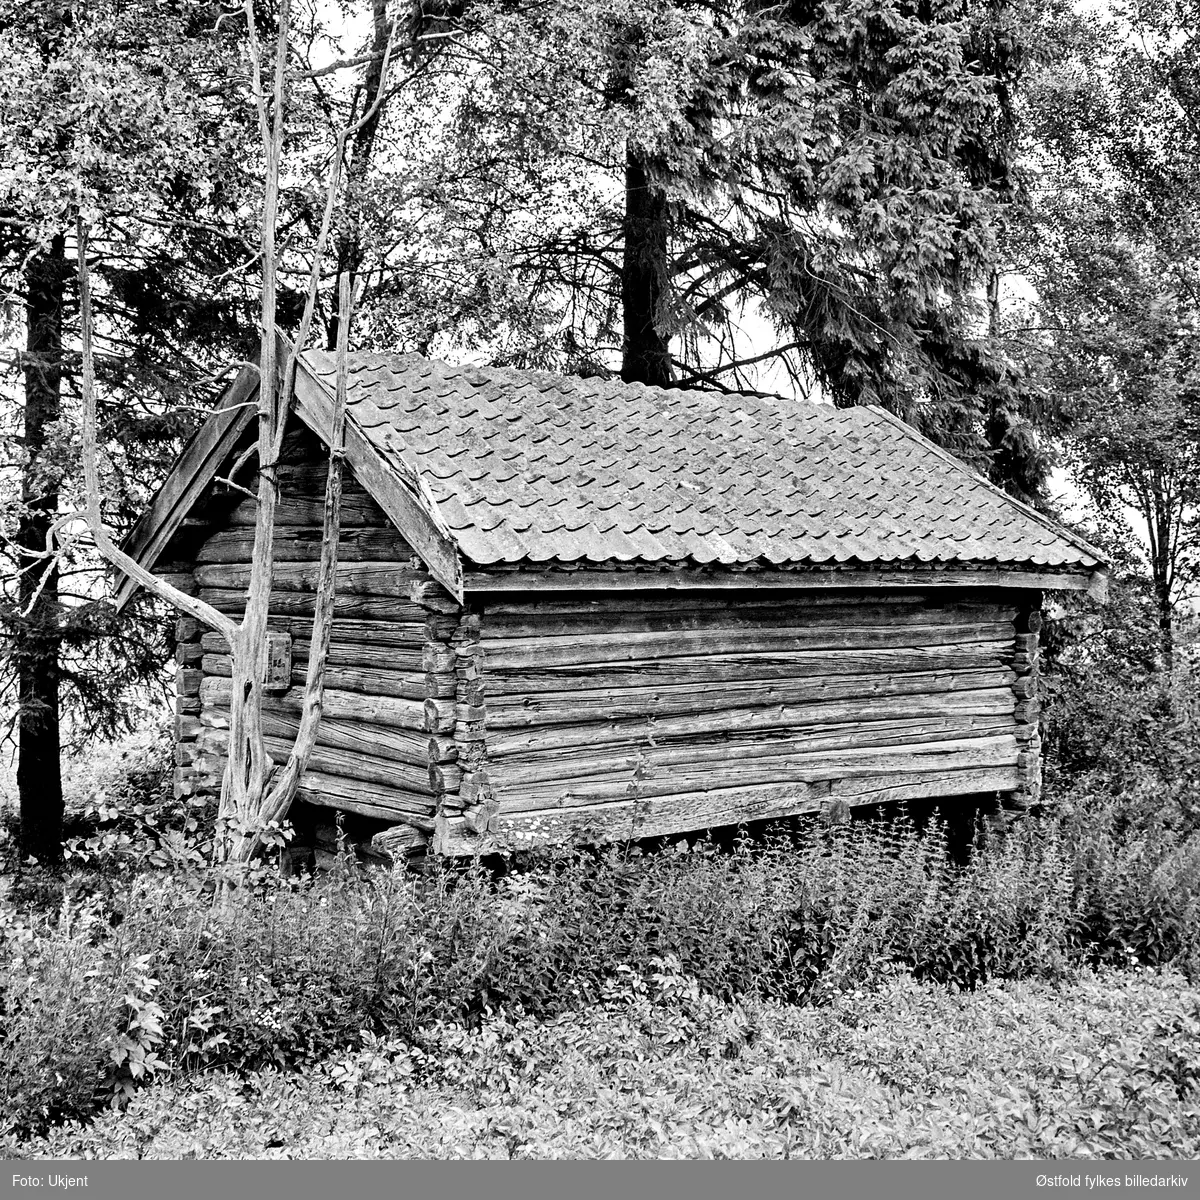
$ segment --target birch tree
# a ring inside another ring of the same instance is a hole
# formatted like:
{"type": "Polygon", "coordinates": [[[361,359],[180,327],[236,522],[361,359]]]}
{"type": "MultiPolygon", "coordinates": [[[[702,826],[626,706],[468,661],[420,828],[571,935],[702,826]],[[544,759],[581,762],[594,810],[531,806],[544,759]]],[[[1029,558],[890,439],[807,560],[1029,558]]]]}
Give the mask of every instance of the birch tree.
{"type": "Polygon", "coordinates": [[[341,275],[338,308],[338,374],[324,506],[323,539],[314,621],[300,727],[291,752],[283,765],[274,763],[265,749],[262,728],[269,604],[273,576],[275,512],[278,492],[276,469],[291,409],[298,360],[309,340],[340,191],[346,144],[376,114],[387,92],[393,45],[390,31],[381,53],[375,94],[357,121],[338,131],[332,148],[320,223],[311,252],[311,267],[298,329],[293,343],[281,341],[278,330],[280,194],[290,93],[290,3],[282,0],[273,46],[261,45],[252,0],[246,0],[244,11],[252,96],[259,125],[264,167],[262,214],[257,258],[261,274],[261,316],[255,454],[257,459],[256,516],[251,575],[243,616],[238,621],[161,579],[122,552],[103,519],[97,468],[96,410],[87,215],[80,213],[76,231],[83,353],[85,520],[102,556],[166,603],[221,634],[229,644],[233,664],[228,762],[221,795],[217,846],[221,860],[244,865],[259,848],[265,830],[284,820],[312,751],[320,718],[337,566],[347,378],[346,361],[352,305],[349,276],[341,275]]]}

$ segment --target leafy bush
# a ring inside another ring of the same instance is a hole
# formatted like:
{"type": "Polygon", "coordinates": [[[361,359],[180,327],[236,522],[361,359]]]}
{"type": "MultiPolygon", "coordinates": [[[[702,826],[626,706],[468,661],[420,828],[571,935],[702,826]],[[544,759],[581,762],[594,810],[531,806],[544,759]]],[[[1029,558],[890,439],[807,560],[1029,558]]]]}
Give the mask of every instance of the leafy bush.
{"type": "Polygon", "coordinates": [[[1162,805],[1179,810],[1194,827],[1200,827],[1200,621],[1180,615],[1172,637],[1173,651],[1168,662],[1153,600],[1137,572],[1114,576],[1108,605],[1098,609],[1088,601],[1069,599],[1043,632],[1044,692],[1048,701],[1045,744],[1050,790],[1057,795],[1087,780],[1089,787],[1119,793],[1153,786],[1162,805]]]}
{"type": "Polygon", "coordinates": [[[29,923],[0,910],[0,951],[6,976],[0,1006],[3,1023],[0,1035],[0,1114],[11,1129],[25,1130],[88,1111],[101,1100],[131,1093],[135,1084],[166,1069],[157,1051],[162,1039],[161,1011],[154,998],[158,983],[149,973],[149,956],[135,955],[119,931],[114,933],[94,907],[65,904],[57,921],[29,923]]]}
{"type": "Polygon", "coordinates": [[[222,906],[201,874],[143,873],[114,893],[114,907],[101,919],[94,900],[76,901],[0,945],[4,1014],[0,1053],[7,1066],[4,1119],[11,1126],[87,1109],[98,1097],[162,1072],[311,1064],[371,1037],[410,1039],[439,1019],[472,1025],[501,1010],[550,1018],[600,1002],[624,976],[650,977],[669,958],[704,993],[731,1005],[746,997],[826,1003],[895,969],[931,982],[972,989],[1000,979],[1060,979],[1087,963],[1176,965],[1194,975],[1200,962],[1200,835],[1146,797],[1135,804],[1080,791],[1058,809],[981,845],[966,867],[950,862],[941,829],[918,832],[905,821],[817,827],[723,853],[704,843],[662,854],[562,852],[543,855],[497,879],[481,867],[431,863],[423,875],[374,871],[364,878],[350,862],[326,877],[243,888],[222,906]],[[64,1014],[75,1002],[87,1010],[69,1038],[64,1014]],[[115,1048],[127,1075],[119,1080],[106,1068],[115,1048]]]}
{"type": "Polygon", "coordinates": [[[125,872],[152,867],[201,867],[209,856],[215,811],[209,798],[176,799],[171,791],[175,743],[171,725],[148,727],[111,756],[95,755],[75,765],[64,788],[70,799],[64,854],[67,863],[110,872],[125,872]]]}
{"type": "Polygon", "coordinates": [[[107,873],[106,888],[93,887],[94,874],[67,881],[60,910],[6,923],[0,942],[0,1056],[5,1062],[0,1120],[22,1130],[89,1109],[167,1072],[313,1064],[372,1038],[412,1038],[438,1020],[472,1025],[499,1011],[554,1017],[601,1001],[622,978],[648,978],[668,960],[705,995],[733,1004],[752,996],[789,1003],[828,1002],[897,968],[920,980],[972,989],[1003,979],[1062,979],[1083,964],[1173,964],[1192,978],[1200,974],[1200,834],[1187,788],[1168,789],[1153,772],[1130,773],[1116,792],[1111,771],[1080,772],[1057,806],[980,845],[966,866],[952,863],[938,825],[919,833],[907,820],[808,826],[724,852],[705,842],[650,855],[615,847],[599,853],[560,850],[529,856],[500,877],[480,867],[431,862],[423,875],[359,871],[346,861],[333,874],[302,882],[259,879],[219,906],[204,870],[199,821],[165,796],[166,757],[160,754],[140,773],[96,772],[86,797],[94,828],[71,848],[76,858],[107,873]],[[146,873],[149,864],[183,869],[146,873]]]}
{"type": "Polygon", "coordinates": [[[1195,1157],[1200,1150],[1200,996],[1177,976],[1149,971],[1086,973],[1070,983],[992,983],[973,993],[956,992],[888,972],[869,989],[840,993],[819,1010],[754,999],[718,1001],[669,958],[652,961],[649,972],[618,971],[595,1004],[551,1022],[517,1014],[493,1013],[474,1030],[445,1020],[423,1027],[411,1041],[365,1035],[361,1047],[325,1059],[304,1073],[211,1074],[147,1089],[122,1114],[104,1113],[89,1127],[72,1125],[9,1151],[48,1157],[524,1157],[1195,1157]]]}

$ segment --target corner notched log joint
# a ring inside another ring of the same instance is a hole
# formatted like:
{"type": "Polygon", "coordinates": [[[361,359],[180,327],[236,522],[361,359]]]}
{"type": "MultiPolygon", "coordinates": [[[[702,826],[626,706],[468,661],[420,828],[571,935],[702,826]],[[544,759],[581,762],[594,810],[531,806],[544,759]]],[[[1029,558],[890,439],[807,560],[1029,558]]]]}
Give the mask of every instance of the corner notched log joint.
{"type": "Polygon", "coordinates": [[[1035,594],[1022,608],[1014,622],[1016,631],[1012,659],[1012,668],[1016,675],[1013,690],[1016,700],[1014,711],[1019,752],[1017,761],[1018,787],[1002,795],[1002,808],[1009,813],[1021,813],[1040,799],[1042,777],[1040,728],[1039,673],[1039,634],[1042,622],[1039,596],[1035,594]]]}

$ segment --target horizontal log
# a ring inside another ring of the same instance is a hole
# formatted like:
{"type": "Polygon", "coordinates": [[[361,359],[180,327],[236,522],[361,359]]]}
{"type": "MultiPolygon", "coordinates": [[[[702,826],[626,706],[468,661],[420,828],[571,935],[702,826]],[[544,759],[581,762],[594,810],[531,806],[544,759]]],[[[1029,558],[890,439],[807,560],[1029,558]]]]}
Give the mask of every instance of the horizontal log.
{"type": "MultiPolygon", "coordinates": [[[[424,674],[453,675],[456,665],[455,655],[447,646],[431,641],[399,647],[384,647],[347,641],[339,636],[335,640],[331,638],[327,662],[331,665],[342,667],[358,667],[424,674]]],[[[307,664],[311,646],[308,640],[295,640],[293,644],[293,660],[307,664]]]]}
{"type": "MultiPolygon", "coordinates": [[[[339,593],[334,598],[335,617],[385,622],[396,620],[422,621],[428,615],[423,609],[406,599],[395,597],[367,596],[339,593]]],[[[270,596],[269,609],[273,617],[292,617],[313,618],[314,598],[311,593],[273,589],[270,596]]],[[[240,614],[245,606],[245,591],[229,588],[200,588],[199,597],[223,613],[240,614]]]]}
{"type": "Polygon", "coordinates": [[[184,594],[190,596],[197,596],[199,588],[193,574],[190,570],[171,570],[170,567],[177,564],[167,564],[161,569],[155,569],[155,575],[184,594]]]}
{"type": "MultiPolygon", "coordinates": [[[[1015,607],[992,604],[968,604],[936,606],[867,603],[812,606],[799,602],[752,606],[742,605],[696,607],[685,610],[625,611],[612,607],[581,614],[538,612],[523,614],[493,612],[490,606],[483,613],[478,630],[486,646],[495,640],[690,631],[705,632],[832,628],[995,624],[1004,626],[1002,636],[1012,645],[1015,607]]],[[[206,580],[198,573],[197,579],[202,585],[206,580]]]]}
{"type": "MultiPolygon", "coordinates": [[[[385,663],[389,670],[428,673],[447,673],[455,671],[458,660],[449,646],[430,640],[419,641],[414,630],[414,640],[403,645],[384,645],[347,640],[343,635],[343,626],[335,624],[328,651],[327,664],[333,666],[377,666],[385,663]]],[[[229,651],[227,640],[218,633],[208,633],[200,640],[203,651],[209,654],[227,655],[229,651]]],[[[307,664],[311,646],[310,640],[293,637],[292,663],[307,664]]]]}
{"type": "MultiPolygon", "coordinates": [[[[337,594],[388,597],[405,594],[411,584],[428,581],[428,573],[421,566],[413,567],[411,559],[401,562],[338,562],[335,586],[337,594]]],[[[194,574],[199,587],[243,591],[248,587],[252,569],[249,564],[220,563],[196,566],[194,574]]],[[[318,586],[319,562],[286,561],[275,563],[273,573],[273,589],[288,592],[315,592],[318,586]]]]}
{"type": "MultiPolygon", "coordinates": [[[[430,640],[444,642],[454,634],[458,623],[455,616],[427,612],[419,606],[397,599],[396,606],[406,605],[395,616],[379,619],[369,619],[352,616],[336,616],[331,630],[331,644],[361,645],[375,649],[422,647],[430,640]]],[[[295,642],[310,642],[313,623],[311,617],[273,613],[270,620],[271,629],[289,633],[295,642]]]]}
{"type": "Polygon", "coordinates": [[[410,856],[422,850],[428,845],[430,838],[429,832],[417,828],[411,824],[397,824],[377,833],[371,838],[371,846],[385,855],[394,862],[403,862],[410,856]]]}
{"type": "MultiPolygon", "coordinates": [[[[720,828],[764,819],[819,812],[825,797],[821,791],[801,783],[720,789],[573,808],[501,815],[493,832],[481,837],[469,832],[464,817],[440,821],[434,843],[435,851],[447,855],[470,855],[509,851],[539,844],[596,843],[720,828]]],[[[969,795],[1009,789],[1014,786],[1012,768],[989,768],[914,775],[891,785],[887,799],[912,799],[933,796],[969,795]]],[[[877,803],[881,794],[877,779],[864,779],[851,784],[838,796],[851,805],[877,803]]]]}
{"type": "Polygon", "coordinates": [[[423,580],[410,584],[406,592],[411,600],[429,610],[449,614],[460,615],[463,606],[449,593],[443,585],[435,580],[424,578],[423,580]]]}
{"type": "Polygon", "coordinates": [[[205,631],[205,627],[194,617],[181,617],[176,620],[174,628],[174,635],[177,643],[187,643],[197,641],[205,631]]]}
{"type": "MultiPolygon", "coordinates": [[[[454,701],[428,700],[421,702],[401,698],[368,695],[326,688],[323,699],[323,712],[329,718],[432,733],[446,732],[454,727],[454,701]]],[[[201,683],[200,698],[205,707],[229,708],[231,681],[226,678],[209,676],[201,683]]],[[[271,706],[282,712],[300,712],[303,698],[299,692],[291,692],[270,701],[271,706]]]]}
{"type": "MultiPolygon", "coordinates": [[[[339,562],[397,561],[411,557],[413,552],[397,531],[389,528],[348,528],[341,531],[338,546],[339,562]]],[[[195,560],[198,564],[247,563],[252,561],[254,536],[252,528],[221,529],[211,535],[196,552],[195,560]]],[[[310,527],[277,527],[273,541],[276,563],[296,561],[319,561],[323,543],[323,529],[318,523],[310,527]]]]}
{"type": "Polygon", "coordinates": [[[843,675],[968,670],[1005,670],[1004,642],[998,640],[947,646],[785,651],[744,654],[737,653],[658,659],[645,659],[598,665],[556,664],[532,670],[514,670],[493,666],[485,655],[482,672],[488,697],[523,696],[546,691],[582,689],[586,690],[707,685],[711,683],[761,681],[843,675]]]}
{"type": "Polygon", "coordinates": [[[203,670],[196,667],[185,667],[177,669],[175,677],[175,686],[176,696],[185,697],[195,696],[199,694],[203,678],[203,670]]]}
{"type": "Polygon", "coordinates": [[[914,744],[901,747],[882,747],[779,755],[746,760],[660,767],[646,761],[638,767],[637,777],[580,779],[567,784],[561,782],[527,783],[504,791],[493,769],[492,775],[502,812],[517,812],[543,808],[566,807],[726,787],[759,785],[772,782],[809,784],[832,780],[889,775],[899,784],[905,776],[927,772],[943,773],[970,768],[1016,768],[1018,753],[1016,739],[1007,735],[914,744]]]}
{"type": "MultiPolygon", "coordinates": [[[[345,641],[335,629],[328,651],[327,664],[331,666],[361,666],[372,667],[385,662],[390,670],[405,672],[449,672],[454,670],[456,661],[452,650],[436,643],[419,641],[414,632],[414,640],[404,645],[385,646],[345,641]]],[[[228,642],[219,634],[211,633],[204,636],[201,644],[206,654],[228,655],[228,642]]],[[[294,663],[306,667],[312,642],[293,638],[292,657],[294,663]]]]}
{"type": "MultiPolygon", "coordinates": [[[[323,520],[323,497],[290,496],[285,493],[276,502],[276,524],[280,527],[320,527],[323,520]]],[[[364,492],[343,494],[340,518],[343,529],[363,527],[394,528],[377,504],[364,492]]],[[[224,519],[230,527],[254,527],[256,518],[256,501],[248,499],[235,506],[224,519]]]]}
{"type": "MultiPolygon", "coordinates": [[[[328,776],[398,789],[431,798],[458,787],[460,776],[459,768],[452,763],[434,767],[432,776],[430,765],[416,766],[357,752],[353,752],[318,743],[311,755],[309,771],[328,776]]],[[[292,739],[269,736],[264,738],[267,750],[277,762],[284,762],[294,746],[292,739]]]]}
{"type": "MultiPolygon", "coordinates": [[[[1012,685],[1016,676],[1001,667],[985,671],[912,672],[898,675],[869,674],[806,679],[776,680],[743,686],[733,682],[713,682],[703,686],[611,689],[596,691],[548,692],[522,697],[487,697],[486,713],[487,729],[515,729],[541,724],[573,724],[640,717],[709,713],[720,714],[729,710],[756,707],[767,708],[823,701],[989,689],[1012,685]]],[[[471,719],[472,711],[463,711],[464,719],[471,719]]]]}
{"type": "Polygon", "coordinates": [[[487,738],[488,757],[495,759],[505,755],[522,755],[532,750],[553,750],[573,746],[626,745],[677,738],[712,738],[727,734],[759,735],[773,729],[807,729],[891,719],[920,719],[949,713],[959,718],[976,717],[984,718],[1007,717],[1013,713],[1015,700],[1009,688],[1001,687],[958,692],[857,698],[852,700],[723,710],[719,712],[662,717],[643,717],[605,722],[552,725],[516,730],[488,729],[487,738]]]}
{"type": "Polygon", "coordinates": [[[199,640],[189,642],[180,642],[176,644],[174,658],[177,665],[182,666],[195,665],[200,660],[202,653],[202,648],[199,640]]]}
{"type": "Polygon", "coordinates": [[[577,665],[714,654],[779,652],[783,651],[922,647],[1008,640],[1012,630],[1003,622],[968,624],[926,624],[890,627],[864,626],[796,627],[792,628],[701,631],[694,630],[638,633],[604,633],[587,635],[517,639],[489,639],[482,644],[488,670],[531,669],[554,665],[577,665]]]}
{"type": "Polygon", "coordinates": [[[175,737],[177,741],[183,741],[194,740],[201,733],[203,726],[198,716],[186,715],[176,715],[174,723],[175,737]]]}
{"type": "MultiPolygon", "coordinates": [[[[455,761],[458,756],[458,747],[452,738],[402,728],[386,727],[351,721],[332,719],[327,714],[322,716],[317,728],[317,744],[371,755],[424,768],[429,762],[440,763],[455,761]]],[[[271,699],[264,703],[263,733],[294,742],[299,730],[298,710],[282,713],[271,699]]],[[[199,721],[206,728],[228,729],[230,712],[227,707],[207,707],[199,721]]]]}
{"type": "MultiPolygon", "coordinates": [[[[637,589],[626,594],[599,594],[592,596],[541,594],[528,597],[513,595],[496,595],[474,601],[485,621],[512,616],[536,617],[552,614],[571,616],[623,613],[749,612],[788,609],[800,606],[809,611],[886,606],[892,610],[921,608],[931,604],[940,607],[946,603],[946,594],[934,591],[923,593],[911,589],[880,594],[857,592],[833,594],[808,591],[789,597],[774,596],[768,593],[750,593],[740,596],[717,593],[668,591],[661,594],[637,589]]],[[[978,601],[951,600],[952,604],[976,603],[996,605],[1000,600],[984,596],[978,601]]]]}
{"type": "MultiPolygon", "coordinates": [[[[451,698],[455,696],[456,684],[452,674],[434,675],[419,671],[407,673],[371,667],[327,665],[325,676],[325,686],[333,689],[382,696],[390,696],[422,701],[428,697],[451,698]]],[[[232,661],[229,655],[206,654],[201,662],[206,675],[228,677],[232,676],[232,661]]],[[[307,661],[293,661],[291,680],[293,687],[304,688],[307,672],[307,661]]]]}
{"type": "Polygon", "coordinates": [[[437,803],[431,797],[374,784],[367,784],[310,771],[303,776],[297,794],[298,798],[306,803],[339,809],[386,820],[410,816],[433,819],[437,803]]]}
{"type": "MultiPolygon", "coordinates": [[[[310,755],[308,770],[327,775],[394,788],[432,797],[457,788],[460,778],[459,768],[453,763],[436,766],[433,774],[429,763],[409,764],[361,752],[332,747],[319,741],[310,755]]],[[[228,730],[211,728],[205,731],[198,743],[188,744],[195,754],[201,753],[223,759],[227,756],[228,730]]],[[[286,761],[294,748],[295,740],[293,736],[274,736],[264,731],[264,744],[273,761],[280,764],[286,761]]],[[[197,761],[193,756],[188,763],[197,761]]]]}
{"type": "Polygon", "coordinates": [[[637,770],[664,771],[774,759],[791,755],[839,752],[1008,735],[1013,737],[1017,728],[1010,718],[1000,717],[947,717],[845,724],[814,729],[774,731],[774,736],[755,734],[743,737],[640,742],[636,744],[610,746],[597,753],[592,747],[559,748],[518,756],[490,756],[488,767],[498,789],[505,790],[532,784],[559,781],[576,782],[595,777],[632,778],[637,770]]]}
{"type": "Polygon", "coordinates": [[[1019,786],[1018,773],[1015,764],[997,767],[986,767],[897,780],[895,775],[837,780],[832,785],[831,796],[856,805],[886,803],[905,800],[949,797],[1010,791],[1019,786]]]}

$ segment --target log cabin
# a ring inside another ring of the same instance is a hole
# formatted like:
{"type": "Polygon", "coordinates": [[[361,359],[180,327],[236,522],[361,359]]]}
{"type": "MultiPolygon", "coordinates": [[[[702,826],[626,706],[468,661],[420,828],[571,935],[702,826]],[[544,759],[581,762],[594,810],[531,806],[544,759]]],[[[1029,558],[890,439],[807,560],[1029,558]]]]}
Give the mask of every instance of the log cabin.
{"type": "MultiPolygon", "coordinates": [[[[652,387],[491,367],[451,366],[414,355],[352,354],[336,606],[322,724],[298,802],[370,818],[405,843],[450,856],[502,851],[556,841],[596,842],[681,833],[855,805],[929,799],[1022,811],[1039,795],[1038,632],[1044,591],[1104,590],[1105,562],[1090,544],[1000,490],[883,409],[652,387]]],[[[232,616],[243,607],[253,543],[254,502],[230,475],[237,468],[252,483],[256,371],[245,369],[186,447],[125,545],[138,561],[232,616]]],[[[282,462],[271,611],[273,692],[264,717],[269,752],[283,758],[296,730],[310,633],[335,380],[334,358],[316,350],[302,356],[282,462]]],[[[177,794],[218,793],[227,739],[230,662],[223,639],[187,618],[177,623],[177,794]]],[[[137,591],[128,578],[117,586],[120,607],[137,591]]]]}

